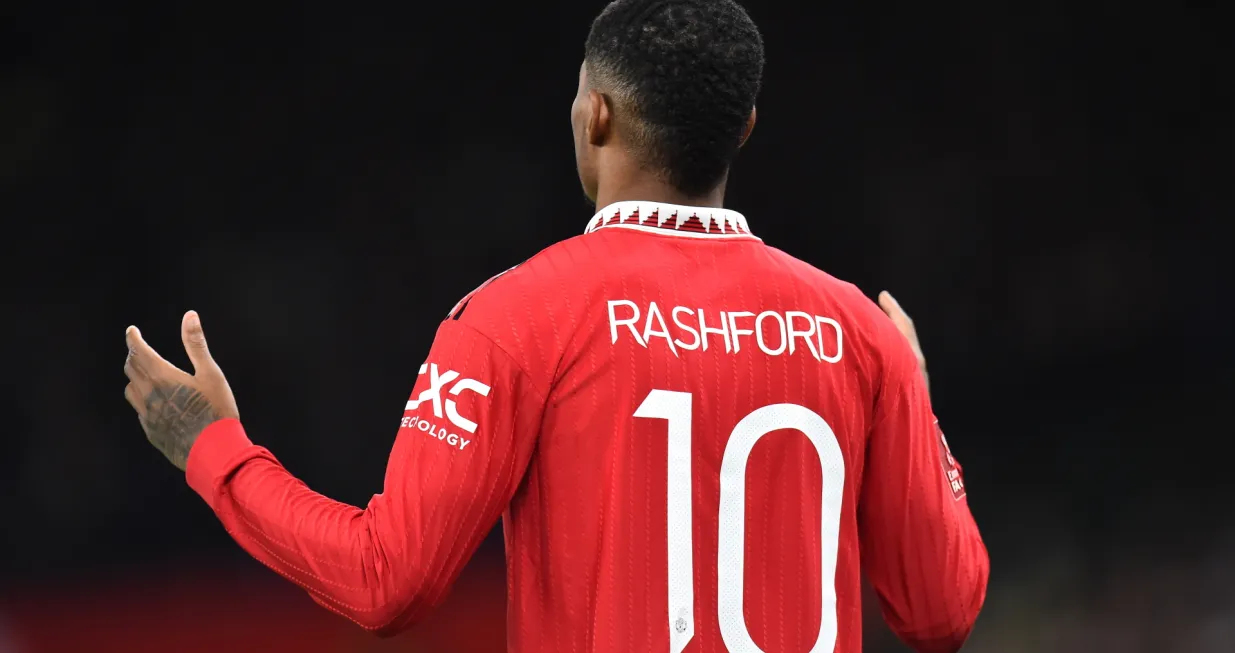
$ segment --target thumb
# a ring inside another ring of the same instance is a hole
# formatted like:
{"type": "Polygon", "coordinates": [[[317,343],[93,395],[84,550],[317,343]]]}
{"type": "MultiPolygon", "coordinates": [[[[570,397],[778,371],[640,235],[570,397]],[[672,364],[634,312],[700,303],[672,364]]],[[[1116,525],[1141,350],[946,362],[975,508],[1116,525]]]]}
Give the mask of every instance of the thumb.
{"type": "Polygon", "coordinates": [[[194,311],[188,311],[182,321],[182,340],[189,358],[194,368],[197,373],[217,368],[209,351],[199,315],[194,311]]]}

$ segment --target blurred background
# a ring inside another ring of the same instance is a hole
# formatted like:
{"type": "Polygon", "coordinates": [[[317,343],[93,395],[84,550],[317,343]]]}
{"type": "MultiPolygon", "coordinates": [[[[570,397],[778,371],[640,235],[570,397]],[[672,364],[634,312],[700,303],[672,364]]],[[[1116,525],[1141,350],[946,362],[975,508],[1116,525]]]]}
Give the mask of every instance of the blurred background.
{"type": "MultiPolygon", "coordinates": [[[[252,434],[316,490],[362,506],[379,489],[396,422],[439,321],[461,296],[492,275],[583,229],[592,212],[576,182],[568,118],[587,28],[603,1],[531,3],[413,3],[371,14],[335,3],[253,4],[241,10],[202,4],[7,3],[0,11],[0,202],[6,384],[0,479],[0,653],[159,651],[454,652],[503,650],[504,586],[500,533],[488,540],[442,611],[404,637],[382,642],[343,622],[248,558],[144,436],[123,397],[123,329],[135,322],[154,346],[183,363],[177,329],[183,310],[199,309],[252,434]]],[[[748,2],[767,40],[768,64],[757,129],[733,172],[729,201],[767,242],[868,290],[892,289],[916,320],[930,362],[936,409],[966,473],[970,502],[990,548],[993,570],[986,609],[966,650],[978,652],[1229,652],[1235,649],[1235,480],[1229,456],[1233,362],[1230,235],[1235,175],[1230,36],[1212,5],[1047,2],[898,10],[883,6],[748,2]]],[[[902,651],[870,605],[867,651],[902,651]]]]}

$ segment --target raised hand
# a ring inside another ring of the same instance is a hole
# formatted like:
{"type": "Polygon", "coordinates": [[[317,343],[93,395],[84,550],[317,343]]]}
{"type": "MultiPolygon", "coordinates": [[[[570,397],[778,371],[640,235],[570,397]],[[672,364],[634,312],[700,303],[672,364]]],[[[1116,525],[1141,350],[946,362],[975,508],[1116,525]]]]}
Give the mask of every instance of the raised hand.
{"type": "Polygon", "coordinates": [[[926,360],[919,341],[913,321],[901,307],[895,298],[888,291],[882,291],[878,298],[878,303],[881,308],[892,320],[900,332],[907,338],[918,361],[929,392],[929,376],[927,370],[926,360]]]}
{"type": "Polygon", "coordinates": [[[190,449],[204,429],[216,420],[239,417],[234,396],[221,370],[209,352],[197,312],[189,311],[182,320],[182,339],[195,373],[190,375],[168,362],[144,341],[138,328],[132,325],[126,330],[127,356],[124,369],[129,382],[125,389],[125,397],[137,412],[148,440],[181,470],[185,470],[190,449]]]}

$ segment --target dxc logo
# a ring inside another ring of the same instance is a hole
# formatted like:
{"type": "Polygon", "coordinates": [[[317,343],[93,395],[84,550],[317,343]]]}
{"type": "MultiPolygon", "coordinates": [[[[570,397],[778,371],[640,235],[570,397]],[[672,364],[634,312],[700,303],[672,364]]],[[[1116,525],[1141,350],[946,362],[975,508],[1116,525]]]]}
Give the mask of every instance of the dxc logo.
{"type": "Polygon", "coordinates": [[[405,410],[416,410],[423,402],[432,401],[434,415],[439,418],[443,417],[443,403],[445,404],[445,414],[452,424],[469,433],[475,433],[477,427],[476,423],[459,415],[455,400],[447,398],[444,403],[440,392],[449,383],[459,380],[448,390],[449,395],[458,396],[465,391],[472,391],[486,398],[491,390],[490,386],[469,378],[459,379],[460,374],[452,369],[440,374],[437,364],[423,364],[420,368],[418,376],[423,376],[427,370],[430,374],[430,387],[420,393],[419,397],[408,401],[405,410]]]}

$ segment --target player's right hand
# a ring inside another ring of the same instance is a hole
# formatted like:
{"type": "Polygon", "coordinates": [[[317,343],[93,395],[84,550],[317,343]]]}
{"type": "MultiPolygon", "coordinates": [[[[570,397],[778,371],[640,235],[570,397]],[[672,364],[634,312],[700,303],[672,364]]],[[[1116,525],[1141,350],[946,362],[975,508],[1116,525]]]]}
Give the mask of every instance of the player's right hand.
{"type": "Polygon", "coordinates": [[[902,308],[894,297],[887,291],[882,291],[877,299],[880,307],[892,320],[898,329],[908,340],[917,359],[929,393],[929,376],[927,372],[926,360],[919,341],[913,321],[902,308]]]}
{"type": "Polygon", "coordinates": [[[182,339],[195,373],[190,375],[164,359],[146,342],[136,326],[130,326],[125,333],[128,350],[124,371],[130,382],[125,389],[125,396],[137,413],[148,440],[182,471],[186,469],[189,453],[198,436],[213,422],[223,419],[239,417],[235,399],[223,373],[209,352],[197,312],[189,311],[181,322],[182,339]]]}

